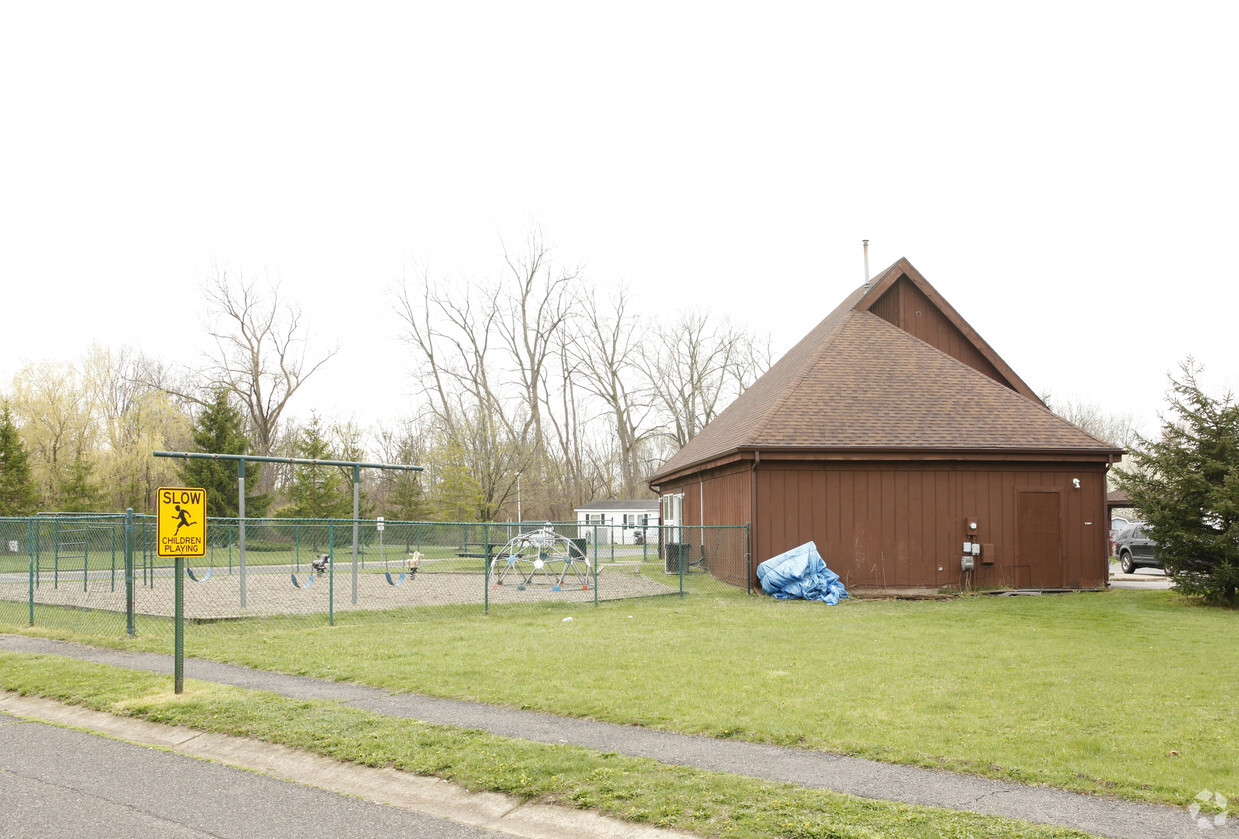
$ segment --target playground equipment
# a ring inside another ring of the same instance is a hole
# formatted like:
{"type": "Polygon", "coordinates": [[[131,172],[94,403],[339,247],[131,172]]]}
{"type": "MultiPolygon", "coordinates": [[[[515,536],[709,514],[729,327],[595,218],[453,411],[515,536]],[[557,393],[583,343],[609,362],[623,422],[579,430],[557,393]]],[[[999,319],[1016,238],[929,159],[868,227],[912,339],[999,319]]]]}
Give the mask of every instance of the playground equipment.
{"type": "Polygon", "coordinates": [[[243,609],[246,605],[246,588],[245,491],[245,465],[247,461],[285,463],[292,465],[330,466],[351,467],[353,474],[352,573],[352,603],[357,604],[359,526],[360,469],[369,468],[414,471],[422,471],[422,467],[409,465],[364,463],[355,461],[345,461],[292,458],[200,452],[177,452],[155,451],[152,456],[188,459],[206,459],[236,461],[238,465],[238,492],[240,604],[243,609]]]}
{"type": "Polygon", "coordinates": [[[415,575],[420,565],[422,555],[419,551],[414,551],[405,558],[403,567],[400,571],[398,577],[394,580],[392,573],[388,568],[388,563],[384,558],[384,566],[386,579],[389,584],[393,586],[400,586],[409,578],[415,575]]]}
{"type": "Polygon", "coordinates": [[[319,554],[317,559],[311,561],[312,572],[307,578],[304,584],[299,583],[295,573],[290,574],[293,585],[300,589],[308,588],[312,585],[316,577],[328,572],[331,563],[330,554],[319,554]]]}
{"type": "Polygon", "coordinates": [[[187,575],[192,581],[201,583],[210,579],[214,570],[214,546],[208,541],[208,553],[210,557],[207,561],[208,564],[204,574],[200,571],[196,573],[187,561],[185,564],[185,570],[187,575]]]}
{"type": "Polygon", "coordinates": [[[195,582],[204,582],[210,579],[213,572],[213,565],[207,567],[205,574],[201,576],[197,576],[192,568],[186,562],[185,569],[187,574],[190,579],[195,582]]]}
{"type": "Polygon", "coordinates": [[[398,578],[394,580],[386,559],[383,539],[384,525],[384,517],[377,517],[377,530],[379,535],[380,551],[380,557],[383,564],[386,580],[392,586],[402,586],[407,578],[415,574],[422,558],[420,552],[415,552],[406,558],[404,569],[400,571],[398,578]]]}
{"type": "Polygon", "coordinates": [[[394,580],[386,559],[383,538],[384,527],[382,517],[379,517],[377,527],[379,536],[380,548],[380,558],[383,564],[385,576],[388,584],[396,587],[403,585],[406,579],[406,571],[400,571],[398,578],[394,580]]]}
{"type": "Polygon", "coordinates": [[[549,585],[552,591],[562,591],[565,581],[584,590],[589,590],[591,568],[589,560],[579,545],[567,538],[558,534],[549,525],[516,536],[507,542],[491,561],[490,570],[495,587],[514,581],[518,591],[532,585],[549,585]]]}

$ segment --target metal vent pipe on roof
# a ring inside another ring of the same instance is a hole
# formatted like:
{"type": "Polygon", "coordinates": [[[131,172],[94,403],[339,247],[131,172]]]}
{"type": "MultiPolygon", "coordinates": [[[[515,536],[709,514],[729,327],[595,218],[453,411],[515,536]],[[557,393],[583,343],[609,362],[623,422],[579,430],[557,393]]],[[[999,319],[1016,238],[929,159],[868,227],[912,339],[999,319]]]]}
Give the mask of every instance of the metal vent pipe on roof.
{"type": "Polygon", "coordinates": [[[863,240],[864,252],[864,290],[867,292],[870,286],[870,277],[868,255],[868,246],[869,242],[868,238],[863,240]]]}

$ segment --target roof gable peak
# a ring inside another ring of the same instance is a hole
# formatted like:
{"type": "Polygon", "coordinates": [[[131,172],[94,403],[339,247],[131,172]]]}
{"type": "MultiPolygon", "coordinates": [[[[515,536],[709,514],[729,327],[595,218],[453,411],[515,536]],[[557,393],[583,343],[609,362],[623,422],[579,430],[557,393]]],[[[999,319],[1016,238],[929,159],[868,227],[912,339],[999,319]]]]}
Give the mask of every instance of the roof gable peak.
{"type": "Polygon", "coordinates": [[[870,312],[1044,407],[1044,402],[1014,371],[962,316],[904,256],[871,280],[869,288],[854,305],[854,310],[870,312]]]}

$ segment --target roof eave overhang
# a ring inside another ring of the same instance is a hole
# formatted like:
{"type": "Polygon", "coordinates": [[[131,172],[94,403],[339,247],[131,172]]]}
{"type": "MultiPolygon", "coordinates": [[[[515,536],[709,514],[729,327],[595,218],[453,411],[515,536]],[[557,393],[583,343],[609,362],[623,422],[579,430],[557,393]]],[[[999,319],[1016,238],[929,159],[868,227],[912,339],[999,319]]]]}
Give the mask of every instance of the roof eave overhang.
{"type": "Polygon", "coordinates": [[[853,447],[743,447],[709,459],[686,465],[666,474],[657,474],[649,480],[649,485],[655,489],[662,484],[743,461],[759,460],[763,462],[867,461],[1050,462],[1109,464],[1117,462],[1126,451],[1115,447],[1094,449],[1062,448],[940,447],[853,447]]]}
{"type": "Polygon", "coordinates": [[[593,512],[599,510],[617,510],[626,511],[650,509],[658,509],[658,499],[626,499],[617,504],[614,500],[608,502],[606,499],[592,502],[573,508],[575,512],[593,512]]]}

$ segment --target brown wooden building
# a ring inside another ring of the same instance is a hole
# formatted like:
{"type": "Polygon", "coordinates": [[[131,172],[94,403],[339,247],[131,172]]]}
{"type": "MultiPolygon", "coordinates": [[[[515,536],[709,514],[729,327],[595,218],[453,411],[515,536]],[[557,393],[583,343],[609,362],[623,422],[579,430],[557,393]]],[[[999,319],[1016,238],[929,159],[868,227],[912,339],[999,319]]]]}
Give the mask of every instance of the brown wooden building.
{"type": "MultiPolygon", "coordinates": [[[[1108,578],[1106,472],[1123,452],[1056,416],[905,258],[856,291],[649,479],[663,500],[664,522],[686,525],[685,541],[693,541],[693,525],[749,524],[753,565],[812,539],[848,588],[917,589],[961,585],[1049,588],[1103,588],[1108,578]],[[975,568],[966,579],[961,569],[966,547],[975,568]]],[[[706,566],[718,577],[744,586],[744,564],[732,558],[706,556],[706,566]]]]}

